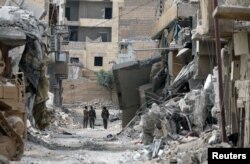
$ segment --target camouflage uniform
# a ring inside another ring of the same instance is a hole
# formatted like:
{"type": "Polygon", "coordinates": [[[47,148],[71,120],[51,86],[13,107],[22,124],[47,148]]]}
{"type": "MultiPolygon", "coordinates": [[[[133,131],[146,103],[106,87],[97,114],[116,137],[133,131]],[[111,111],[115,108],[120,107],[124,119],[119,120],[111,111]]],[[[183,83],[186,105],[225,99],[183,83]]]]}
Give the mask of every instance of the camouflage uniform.
{"type": "Polygon", "coordinates": [[[105,106],[104,105],[101,115],[103,119],[103,125],[106,130],[107,128],[109,116],[109,112],[105,106]]]}
{"type": "Polygon", "coordinates": [[[87,128],[88,124],[89,116],[89,112],[87,106],[85,106],[83,112],[83,128],[87,128]]]}
{"type": "Polygon", "coordinates": [[[91,110],[90,108],[89,115],[90,123],[90,127],[94,129],[95,121],[96,117],[96,113],[92,106],[90,106],[91,110]]]}

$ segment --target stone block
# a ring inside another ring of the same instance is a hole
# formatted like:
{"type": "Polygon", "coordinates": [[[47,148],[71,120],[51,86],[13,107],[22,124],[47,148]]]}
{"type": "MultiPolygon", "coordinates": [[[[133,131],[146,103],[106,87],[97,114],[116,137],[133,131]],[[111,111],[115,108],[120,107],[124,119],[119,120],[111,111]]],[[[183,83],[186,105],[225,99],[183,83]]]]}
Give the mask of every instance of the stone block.
{"type": "Polygon", "coordinates": [[[234,49],[236,57],[238,55],[248,55],[249,53],[249,49],[248,34],[245,32],[241,32],[240,33],[236,33],[233,35],[234,45],[234,49]]]}
{"type": "Polygon", "coordinates": [[[240,79],[240,61],[232,61],[231,66],[231,80],[234,81],[240,79]]]}

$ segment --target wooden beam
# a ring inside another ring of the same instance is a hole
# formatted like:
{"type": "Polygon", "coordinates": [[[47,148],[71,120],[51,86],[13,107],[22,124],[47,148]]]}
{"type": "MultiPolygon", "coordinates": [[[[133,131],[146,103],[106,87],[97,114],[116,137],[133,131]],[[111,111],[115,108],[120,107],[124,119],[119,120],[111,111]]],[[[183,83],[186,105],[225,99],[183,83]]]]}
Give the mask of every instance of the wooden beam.
{"type": "Polygon", "coordinates": [[[218,8],[217,6],[213,12],[213,16],[214,18],[223,19],[240,20],[246,21],[250,21],[250,8],[246,7],[226,6],[218,6],[218,8]]]}

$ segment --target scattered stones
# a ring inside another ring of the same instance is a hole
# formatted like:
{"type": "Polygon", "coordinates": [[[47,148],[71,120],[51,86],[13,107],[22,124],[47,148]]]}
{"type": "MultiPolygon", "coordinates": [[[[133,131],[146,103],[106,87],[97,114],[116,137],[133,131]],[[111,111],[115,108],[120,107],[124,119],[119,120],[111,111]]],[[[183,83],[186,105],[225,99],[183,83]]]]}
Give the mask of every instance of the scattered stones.
{"type": "Polygon", "coordinates": [[[209,140],[208,143],[211,145],[216,144],[220,142],[220,135],[218,131],[214,131],[213,130],[212,135],[209,140]]]}
{"type": "Polygon", "coordinates": [[[139,139],[138,135],[133,134],[142,134],[142,141],[145,145],[143,150],[144,156],[140,157],[140,158],[144,157],[145,159],[154,161],[158,160],[164,163],[184,163],[182,164],[191,163],[207,163],[207,150],[208,144],[213,146],[220,147],[218,146],[227,147],[231,145],[227,144],[220,144],[220,133],[217,126],[213,125],[213,122],[208,122],[207,120],[218,114],[215,98],[214,87],[214,76],[209,75],[205,83],[204,87],[200,87],[200,89],[194,89],[187,93],[171,99],[161,104],[157,104],[153,103],[151,107],[140,112],[140,114],[136,115],[132,122],[121,134],[126,134],[126,136],[132,136],[136,139],[139,139]],[[155,132],[160,125],[161,127],[161,136],[157,138],[155,132]],[[156,138],[166,146],[161,147],[161,144],[156,144],[156,138]],[[155,160],[154,157],[157,157],[155,160]]]}

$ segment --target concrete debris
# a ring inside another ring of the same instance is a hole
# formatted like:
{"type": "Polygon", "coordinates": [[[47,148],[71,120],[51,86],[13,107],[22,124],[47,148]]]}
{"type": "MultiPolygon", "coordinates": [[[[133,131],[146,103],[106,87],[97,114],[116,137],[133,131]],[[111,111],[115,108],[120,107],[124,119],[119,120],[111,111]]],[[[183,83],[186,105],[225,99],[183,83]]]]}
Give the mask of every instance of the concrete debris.
{"type": "Polygon", "coordinates": [[[212,90],[213,89],[212,76],[213,75],[209,74],[205,82],[204,86],[204,90],[212,90]]]}
{"type": "Polygon", "coordinates": [[[186,104],[185,100],[183,99],[182,98],[179,102],[179,106],[182,112],[189,113],[190,111],[190,106],[186,104]]]}
{"type": "Polygon", "coordinates": [[[208,142],[210,145],[217,144],[219,141],[219,135],[215,132],[212,136],[212,138],[211,136],[208,142]]]}
{"type": "Polygon", "coordinates": [[[64,130],[62,134],[65,135],[71,135],[73,134],[65,131],[64,130]]]}
{"type": "Polygon", "coordinates": [[[176,57],[180,59],[183,65],[187,65],[188,63],[192,61],[192,50],[188,48],[183,48],[183,49],[179,51],[176,57]]]}
{"type": "Polygon", "coordinates": [[[115,135],[110,134],[108,135],[104,138],[103,137],[104,141],[113,141],[117,140],[117,136],[115,135]]]}
{"type": "MultiPolygon", "coordinates": [[[[81,125],[79,124],[75,121],[74,120],[70,113],[68,113],[62,112],[60,108],[54,107],[50,112],[52,117],[51,122],[51,123],[48,128],[48,130],[51,130],[57,132],[55,131],[62,133],[60,132],[64,132],[59,129],[63,128],[71,129],[74,128],[81,128],[81,125]]],[[[69,108],[68,110],[70,110],[69,108]]]]}
{"type": "Polygon", "coordinates": [[[157,139],[155,138],[153,142],[153,151],[152,156],[153,158],[157,157],[157,156],[162,145],[162,139],[157,139]]]}
{"type": "Polygon", "coordinates": [[[199,131],[203,131],[204,126],[205,124],[207,113],[205,101],[205,95],[204,91],[201,91],[200,95],[197,98],[195,102],[195,105],[193,117],[193,124],[197,127],[199,131]]]}
{"type": "Polygon", "coordinates": [[[1,7],[0,16],[0,22],[2,26],[9,27],[13,27],[18,28],[18,30],[24,33],[29,36],[34,37],[39,40],[41,40],[43,32],[44,32],[45,26],[42,22],[40,22],[34,17],[32,13],[26,10],[23,10],[17,7],[9,6],[3,6],[1,7]]]}
{"type": "Polygon", "coordinates": [[[232,148],[232,145],[231,145],[227,143],[223,142],[215,145],[217,149],[218,148],[232,148]]]}
{"type": "Polygon", "coordinates": [[[160,124],[160,120],[158,119],[160,116],[160,114],[155,112],[150,112],[152,113],[145,114],[143,118],[142,117],[143,123],[143,127],[142,125],[143,131],[143,142],[146,146],[147,145],[153,142],[155,126],[156,124],[160,124]]]}
{"type": "Polygon", "coordinates": [[[46,102],[46,106],[49,108],[53,108],[54,102],[53,104],[54,100],[54,94],[50,92],[48,92],[48,96],[49,98],[46,102]]]}
{"type": "Polygon", "coordinates": [[[195,68],[194,61],[192,61],[187,65],[183,67],[173,82],[171,86],[165,86],[164,90],[163,91],[166,95],[170,95],[182,92],[184,91],[185,92],[189,91],[188,82],[192,77],[194,73],[195,68]]]}
{"type": "Polygon", "coordinates": [[[117,117],[113,115],[112,114],[113,118],[108,119],[110,120],[110,122],[118,121],[116,120],[121,120],[121,117],[117,117]]]}
{"type": "MultiPolygon", "coordinates": [[[[154,103],[152,104],[151,108],[147,108],[134,118],[132,123],[121,133],[132,138],[137,139],[140,134],[142,134],[142,143],[145,145],[143,151],[144,156],[140,156],[140,158],[145,158],[148,160],[159,160],[164,163],[170,163],[171,160],[179,163],[207,163],[207,151],[206,147],[209,145],[216,147],[220,146],[220,132],[217,126],[212,125],[217,123],[216,122],[215,114],[217,117],[218,109],[215,98],[217,96],[215,92],[217,77],[209,74],[204,85],[198,89],[191,90],[191,91],[176,97],[171,98],[163,103],[158,105],[154,103]],[[137,133],[137,138],[133,135],[137,133]]],[[[192,64],[185,67],[177,77],[174,82],[175,89],[188,79],[189,75],[192,71],[192,64]]],[[[221,144],[223,146],[229,146],[221,144]]]]}

